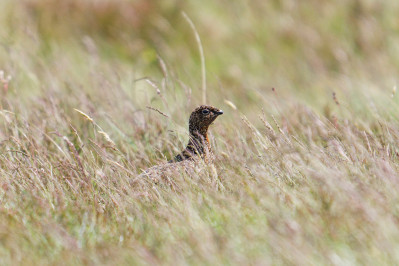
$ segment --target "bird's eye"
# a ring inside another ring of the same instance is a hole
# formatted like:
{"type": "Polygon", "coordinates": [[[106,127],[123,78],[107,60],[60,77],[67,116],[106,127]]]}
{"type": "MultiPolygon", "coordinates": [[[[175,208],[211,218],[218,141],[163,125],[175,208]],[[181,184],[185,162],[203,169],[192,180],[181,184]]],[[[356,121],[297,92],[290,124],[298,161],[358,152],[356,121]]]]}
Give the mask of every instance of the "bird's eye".
{"type": "Polygon", "coordinates": [[[202,114],[208,114],[209,112],[209,110],[205,109],[203,111],[202,109],[202,114]]]}

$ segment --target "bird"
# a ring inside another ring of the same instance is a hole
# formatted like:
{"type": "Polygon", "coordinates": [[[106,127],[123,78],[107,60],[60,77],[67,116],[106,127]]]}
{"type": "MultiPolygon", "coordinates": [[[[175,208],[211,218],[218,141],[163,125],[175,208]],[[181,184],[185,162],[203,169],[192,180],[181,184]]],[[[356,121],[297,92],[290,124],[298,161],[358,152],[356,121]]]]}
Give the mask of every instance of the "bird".
{"type": "Polygon", "coordinates": [[[137,177],[140,178],[145,176],[154,181],[159,180],[159,177],[170,180],[170,176],[171,176],[182,170],[190,174],[197,173],[202,170],[196,166],[201,165],[201,161],[206,164],[213,164],[214,157],[208,135],[208,131],[209,127],[216,119],[218,117],[224,113],[221,109],[208,105],[201,105],[192,112],[189,118],[189,140],[185,149],[166,163],[154,166],[147,169],[137,177]]]}
{"type": "Polygon", "coordinates": [[[223,114],[223,110],[217,108],[212,106],[206,105],[201,105],[194,110],[191,114],[189,120],[189,141],[185,149],[171,160],[170,159],[169,163],[180,162],[186,160],[190,160],[195,159],[196,156],[199,156],[206,161],[211,161],[213,156],[210,143],[208,136],[208,129],[210,125],[214,122],[217,117],[223,114]]]}

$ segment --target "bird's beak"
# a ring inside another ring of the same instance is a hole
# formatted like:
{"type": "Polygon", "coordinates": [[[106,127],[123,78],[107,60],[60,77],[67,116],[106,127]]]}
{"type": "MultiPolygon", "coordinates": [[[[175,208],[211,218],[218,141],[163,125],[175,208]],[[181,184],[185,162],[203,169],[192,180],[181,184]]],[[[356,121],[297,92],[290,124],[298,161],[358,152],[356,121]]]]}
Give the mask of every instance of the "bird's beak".
{"type": "Polygon", "coordinates": [[[217,115],[222,115],[223,114],[223,110],[220,110],[214,113],[217,115]]]}

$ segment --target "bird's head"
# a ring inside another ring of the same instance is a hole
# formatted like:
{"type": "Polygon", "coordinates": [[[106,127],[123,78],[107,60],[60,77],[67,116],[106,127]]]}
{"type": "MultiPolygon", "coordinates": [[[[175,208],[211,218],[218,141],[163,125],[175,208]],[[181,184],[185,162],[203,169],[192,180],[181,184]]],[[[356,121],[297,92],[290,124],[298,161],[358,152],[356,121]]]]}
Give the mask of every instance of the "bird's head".
{"type": "Polygon", "coordinates": [[[191,134],[194,134],[196,132],[200,133],[201,135],[206,136],[206,135],[208,128],[212,123],[218,116],[223,114],[223,110],[216,108],[212,106],[202,105],[197,108],[191,113],[189,121],[189,129],[191,134]]]}

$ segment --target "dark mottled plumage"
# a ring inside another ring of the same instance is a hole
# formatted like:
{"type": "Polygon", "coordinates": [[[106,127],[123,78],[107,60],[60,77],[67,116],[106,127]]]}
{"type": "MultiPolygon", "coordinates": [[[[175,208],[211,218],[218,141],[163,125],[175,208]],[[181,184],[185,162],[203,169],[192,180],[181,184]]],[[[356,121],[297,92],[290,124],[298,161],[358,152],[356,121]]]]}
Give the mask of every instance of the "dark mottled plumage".
{"type": "Polygon", "coordinates": [[[223,111],[219,109],[212,106],[202,105],[194,110],[191,114],[189,120],[189,130],[190,138],[188,143],[185,149],[179,154],[175,156],[173,160],[168,162],[179,162],[187,159],[191,159],[195,156],[199,155],[207,161],[212,153],[207,133],[209,127],[212,123],[219,115],[223,114],[223,111]]]}
{"type": "Polygon", "coordinates": [[[146,170],[136,178],[146,177],[155,182],[157,182],[162,179],[167,180],[171,180],[172,177],[182,171],[190,175],[190,176],[200,172],[204,169],[204,165],[195,160],[197,158],[201,158],[205,164],[210,165],[211,169],[215,169],[212,163],[213,157],[207,133],[209,127],[216,118],[224,112],[217,108],[210,106],[202,105],[194,110],[191,114],[189,121],[189,127],[190,139],[185,149],[172,160],[167,163],[154,166],[146,170]]]}

